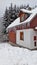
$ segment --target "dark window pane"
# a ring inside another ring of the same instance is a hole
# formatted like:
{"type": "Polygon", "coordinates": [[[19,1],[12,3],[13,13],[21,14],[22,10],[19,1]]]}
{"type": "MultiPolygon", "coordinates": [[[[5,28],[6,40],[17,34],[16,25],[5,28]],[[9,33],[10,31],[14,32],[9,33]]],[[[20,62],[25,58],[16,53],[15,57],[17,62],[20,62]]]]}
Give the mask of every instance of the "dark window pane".
{"type": "Polygon", "coordinates": [[[34,40],[36,40],[36,36],[34,36],[34,40]]]}
{"type": "Polygon", "coordinates": [[[20,32],[20,40],[24,40],[24,36],[23,32],[20,32]]]}
{"type": "Polygon", "coordinates": [[[36,46],[36,42],[34,42],[34,46],[36,46]]]}

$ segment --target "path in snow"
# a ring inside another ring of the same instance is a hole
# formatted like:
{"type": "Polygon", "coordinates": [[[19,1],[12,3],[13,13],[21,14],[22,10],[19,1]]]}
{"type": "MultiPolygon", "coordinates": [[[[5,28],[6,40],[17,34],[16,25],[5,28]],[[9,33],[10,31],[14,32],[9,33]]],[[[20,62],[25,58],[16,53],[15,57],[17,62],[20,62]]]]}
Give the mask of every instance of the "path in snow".
{"type": "Polygon", "coordinates": [[[31,51],[27,49],[16,47],[14,47],[7,43],[0,43],[0,65],[37,65],[37,50],[35,51],[31,51]]]}

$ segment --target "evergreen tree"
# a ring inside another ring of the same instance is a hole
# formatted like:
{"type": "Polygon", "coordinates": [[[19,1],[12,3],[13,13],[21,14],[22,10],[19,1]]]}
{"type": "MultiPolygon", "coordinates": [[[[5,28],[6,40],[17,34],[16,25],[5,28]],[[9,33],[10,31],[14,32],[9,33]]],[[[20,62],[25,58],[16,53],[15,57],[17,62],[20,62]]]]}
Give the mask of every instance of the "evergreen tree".
{"type": "Polygon", "coordinates": [[[12,2],[11,5],[9,8],[9,25],[12,21],[13,23],[13,17],[12,19],[13,13],[13,11],[12,2]]]}
{"type": "Polygon", "coordinates": [[[6,33],[6,29],[8,25],[8,9],[6,8],[4,16],[4,20],[3,18],[4,22],[3,21],[4,28],[3,33],[6,33]]]}
{"type": "Polygon", "coordinates": [[[13,8],[12,6],[12,2],[11,5],[9,8],[9,19],[10,23],[14,21],[17,17],[17,15],[16,12],[17,14],[16,9],[16,4],[13,8]]]}
{"type": "Polygon", "coordinates": [[[13,13],[14,11],[13,17],[14,15],[14,21],[17,17],[17,8],[15,4],[14,6],[14,10],[13,13]]]}

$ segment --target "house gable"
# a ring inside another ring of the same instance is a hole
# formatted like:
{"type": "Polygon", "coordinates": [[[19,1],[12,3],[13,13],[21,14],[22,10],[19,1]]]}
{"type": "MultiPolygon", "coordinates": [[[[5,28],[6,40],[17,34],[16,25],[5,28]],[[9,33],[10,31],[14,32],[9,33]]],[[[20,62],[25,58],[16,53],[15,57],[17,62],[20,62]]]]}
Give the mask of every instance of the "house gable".
{"type": "Polygon", "coordinates": [[[20,19],[20,22],[24,22],[30,15],[30,13],[20,11],[19,15],[20,19]]]}

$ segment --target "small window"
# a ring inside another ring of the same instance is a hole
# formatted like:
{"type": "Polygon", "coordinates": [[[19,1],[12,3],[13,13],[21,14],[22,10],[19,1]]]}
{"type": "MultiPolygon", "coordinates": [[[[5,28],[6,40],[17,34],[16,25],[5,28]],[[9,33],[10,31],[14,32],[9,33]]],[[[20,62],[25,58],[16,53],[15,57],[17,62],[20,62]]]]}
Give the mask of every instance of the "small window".
{"type": "Polygon", "coordinates": [[[36,42],[34,42],[34,46],[36,46],[36,42]]]}
{"type": "Polygon", "coordinates": [[[34,36],[34,40],[36,40],[36,36],[34,36]]]}
{"type": "Polygon", "coordinates": [[[24,36],[23,32],[20,32],[20,40],[24,40],[24,36]]]}

